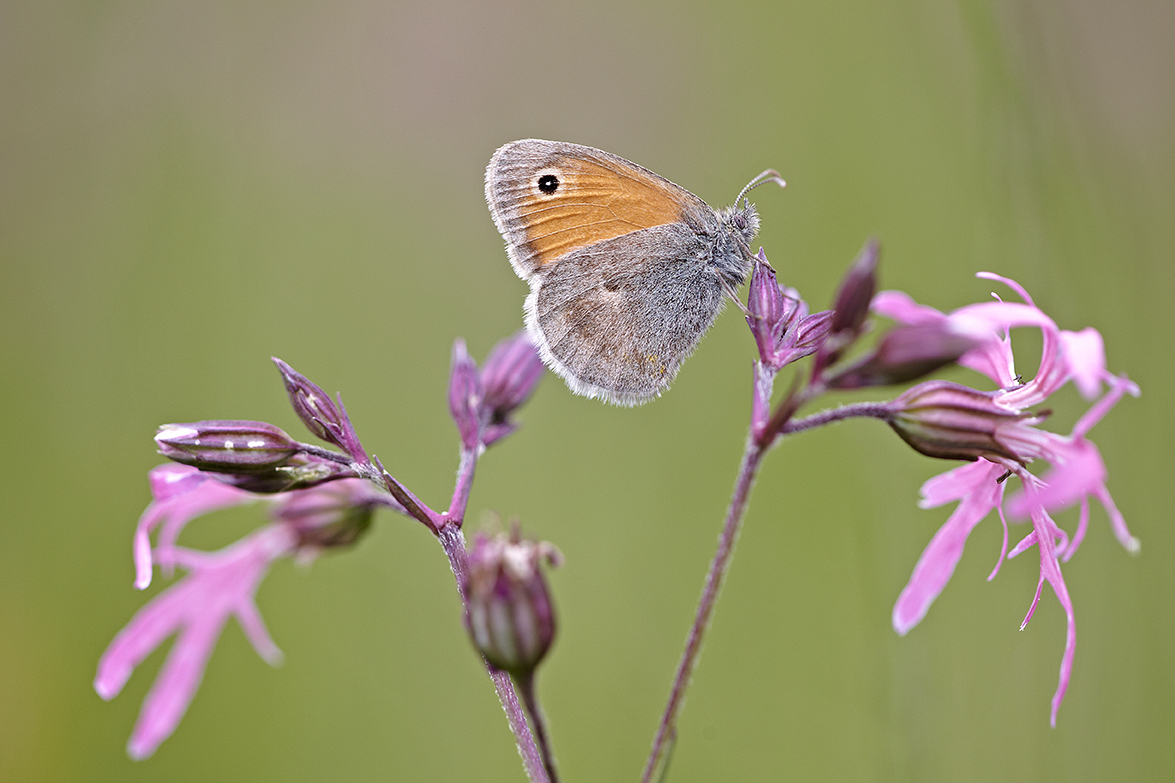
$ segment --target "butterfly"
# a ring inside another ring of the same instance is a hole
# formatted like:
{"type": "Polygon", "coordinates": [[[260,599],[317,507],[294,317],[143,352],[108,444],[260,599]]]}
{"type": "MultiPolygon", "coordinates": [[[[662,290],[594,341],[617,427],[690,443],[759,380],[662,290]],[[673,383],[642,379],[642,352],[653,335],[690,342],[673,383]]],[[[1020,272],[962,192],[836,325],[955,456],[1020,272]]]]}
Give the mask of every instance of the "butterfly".
{"type": "Polygon", "coordinates": [[[508,143],[495,151],[485,174],[486,199],[514,270],[531,288],[524,307],[526,326],[546,365],[576,393],[626,407],[647,402],[667,389],[683,363],[712,324],[727,295],[733,297],[752,269],[751,243],[759,229],[758,213],[745,197],[752,188],[769,181],[785,184],[776,171],[766,170],[747,185],[731,207],[716,210],[685,189],[632,162],[602,150],[564,142],[529,139],[508,143]]]}

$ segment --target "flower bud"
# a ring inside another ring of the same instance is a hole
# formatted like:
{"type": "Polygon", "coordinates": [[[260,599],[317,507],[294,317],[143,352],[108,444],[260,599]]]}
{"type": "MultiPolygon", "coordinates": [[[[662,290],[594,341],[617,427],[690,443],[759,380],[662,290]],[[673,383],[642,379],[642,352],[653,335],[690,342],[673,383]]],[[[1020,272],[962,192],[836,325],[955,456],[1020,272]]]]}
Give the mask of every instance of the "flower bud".
{"type": "Polygon", "coordinates": [[[827,337],[832,316],[832,310],[809,315],[808,306],[795,289],[780,287],[775,272],[768,263],[764,253],[761,249],[756,257],[749,287],[746,319],[755,339],[762,365],[773,372],[818,350],[827,337]]]}
{"type": "Polygon", "coordinates": [[[529,675],[548,651],[555,635],[555,618],[545,579],[539,567],[540,561],[545,560],[554,567],[562,560],[554,545],[521,540],[516,529],[512,535],[478,535],[468,557],[468,573],[464,587],[468,602],[467,627],[474,645],[491,665],[521,679],[529,675]]]}
{"type": "Polygon", "coordinates": [[[909,389],[889,404],[890,415],[886,419],[893,429],[914,449],[930,457],[973,461],[982,457],[999,464],[1024,463],[1024,459],[1000,440],[1004,430],[1035,422],[1038,417],[1029,412],[1015,412],[994,402],[995,392],[985,392],[947,381],[930,381],[909,389]]]}
{"type": "Polygon", "coordinates": [[[177,462],[209,471],[248,474],[264,472],[284,464],[300,450],[300,445],[279,428],[268,423],[252,421],[212,420],[192,423],[162,425],[155,438],[160,454],[177,462]]]}
{"type": "Polygon", "coordinates": [[[862,250],[844,277],[837,294],[825,341],[821,344],[815,361],[814,376],[819,377],[826,368],[836,364],[847,350],[859,337],[864,326],[871,302],[876,292],[876,268],[878,257],[878,244],[871,240],[862,250]]]}
{"type": "Polygon", "coordinates": [[[273,510],[274,518],[291,526],[297,531],[300,548],[324,549],[354,544],[370,527],[377,502],[370,484],[361,478],[335,482],[312,489],[287,495],[273,510]]]}
{"type": "Polygon", "coordinates": [[[480,441],[481,419],[483,392],[476,364],[470,356],[463,340],[457,339],[453,344],[449,393],[449,403],[450,411],[459,432],[464,448],[471,451],[476,449],[480,441]]]}
{"type": "Polygon", "coordinates": [[[768,366],[774,366],[775,352],[785,327],[785,301],[777,280],[775,270],[768,264],[764,253],[761,249],[755,258],[748,290],[748,299],[746,320],[756,341],[761,361],[768,366]]]}
{"type": "Polygon", "coordinates": [[[798,304],[782,338],[776,356],[776,364],[781,367],[808,356],[821,348],[828,336],[830,325],[833,315],[833,311],[823,311],[808,315],[806,303],[798,299],[798,293],[795,300],[798,304]]]}
{"type": "Polygon", "coordinates": [[[899,384],[914,380],[958,359],[965,353],[980,344],[980,339],[952,330],[950,322],[945,321],[896,327],[883,336],[873,351],[826,380],[830,388],[849,389],[869,386],[899,384]]]}
{"type": "Polygon", "coordinates": [[[526,402],[541,378],[544,370],[544,365],[528,333],[522,331],[497,343],[485,360],[481,375],[485,408],[490,412],[490,425],[505,424],[510,413],[526,402]]]}
{"type": "Polygon", "coordinates": [[[272,494],[307,488],[345,478],[354,478],[357,474],[352,466],[335,461],[303,453],[294,456],[285,464],[255,473],[218,473],[217,478],[222,482],[246,491],[262,494],[272,494]]]}
{"type": "Polygon", "coordinates": [[[368,458],[340,400],[336,402],[320,387],[279,359],[271,357],[281,374],[292,407],[301,420],[316,437],[344,449],[354,460],[366,463],[368,458]]]}
{"type": "Polygon", "coordinates": [[[848,271],[840,286],[835,303],[831,329],[833,334],[855,337],[859,332],[869,312],[869,307],[876,290],[876,269],[878,258],[879,246],[875,240],[870,240],[862,250],[848,271]]]}

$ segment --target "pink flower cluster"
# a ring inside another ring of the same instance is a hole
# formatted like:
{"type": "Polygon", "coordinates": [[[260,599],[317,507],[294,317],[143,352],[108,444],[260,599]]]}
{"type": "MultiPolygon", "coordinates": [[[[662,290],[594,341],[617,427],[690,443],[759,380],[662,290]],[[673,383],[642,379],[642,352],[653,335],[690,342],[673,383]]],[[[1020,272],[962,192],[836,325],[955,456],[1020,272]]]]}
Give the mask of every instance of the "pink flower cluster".
{"type": "MultiPolygon", "coordinates": [[[[1004,544],[990,579],[994,577],[1003,561],[1036,546],[1040,562],[1039,584],[1021,628],[1031,619],[1047,581],[1068,618],[1066,642],[1050,716],[1053,726],[1071,677],[1076,640],[1074,609],[1060,569],[1075,553],[1086,533],[1091,496],[1105,508],[1116,537],[1130,553],[1140,548],[1106,489],[1106,470],[1099,450],[1086,436],[1124,394],[1139,395],[1138,387],[1124,376],[1114,376],[1106,370],[1102,336],[1091,327],[1079,332],[1060,330],[1015,281],[985,273],[979,276],[1004,283],[1023,299],[1022,303],[995,301],[967,306],[948,314],[915,303],[901,292],[882,292],[873,299],[873,311],[908,326],[929,326],[978,339],[978,344],[957,361],[994,381],[998,390],[990,394],[991,412],[1002,416],[988,433],[996,445],[977,459],[926,481],[921,490],[923,509],[957,501],[956,508],[925,549],[893,609],[893,627],[903,636],[921,620],[953,574],[971,530],[994,510],[1004,527],[1004,544]],[[1066,436],[1035,427],[1044,417],[1031,411],[1071,380],[1086,400],[1096,400],[1066,436]],[[1009,329],[1034,326],[1042,332],[1042,358],[1034,378],[1023,383],[1014,366],[1009,329]],[[1072,538],[1056,524],[1051,515],[1074,505],[1080,506],[1079,520],[1072,538]],[[1009,551],[1007,519],[1031,521],[1032,530],[1009,551]],[[1050,465],[1041,477],[1029,472],[1026,466],[1037,459],[1050,465]],[[1018,477],[1022,487],[1005,499],[1007,477],[1018,477]]],[[[897,400],[918,398],[921,391],[941,382],[931,381],[913,388],[897,400]]]]}
{"type": "Polygon", "coordinates": [[[321,533],[342,526],[363,528],[375,505],[386,505],[388,500],[363,479],[343,479],[319,487],[271,496],[258,495],[231,486],[189,465],[163,464],[149,473],[153,501],[141,516],[134,540],[135,586],[143,590],[151,584],[153,564],[169,575],[177,565],[189,572],[185,578],[166,589],[136,613],[129,624],[119,632],[101,657],[93,687],[105,701],[117,696],[137,666],[170,636],[178,636],[144,703],[126,748],[134,759],[148,758],[177,727],[201,682],[207,662],[229,618],[235,616],[258,655],[273,666],[282,662],[281,652],[270,637],[253,597],[272,563],[286,556],[313,556],[326,542],[321,533]],[[190,520],[205,513],[261,501],[269,503],[273,522],[217,552],[196,551],[175,545],[180,533],[190,520]],[[159,528],[158,542],[152,550],[149,536],[159,528]]]}

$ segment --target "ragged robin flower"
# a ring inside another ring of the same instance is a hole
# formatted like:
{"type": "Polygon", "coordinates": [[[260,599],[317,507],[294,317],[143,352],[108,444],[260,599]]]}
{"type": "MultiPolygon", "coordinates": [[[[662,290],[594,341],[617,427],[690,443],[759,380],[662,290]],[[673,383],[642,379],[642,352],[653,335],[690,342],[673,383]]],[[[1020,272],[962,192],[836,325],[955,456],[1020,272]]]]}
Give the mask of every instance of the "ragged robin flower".
{"type": "Polygon", "coordinates": [[[1139,549],[1105,487],[1106,471],[1099,452],[1085,434],[1127,393],[1138,395],[1138,387],[1124,377],[1107,372],[1100,334],[1091,328],[1075,333],[1059,329],[1016,282],[988,274],[980,276],[1006,284],[1023,299],[1022,303],[996,301],[966,306],[948,315],[915,303],[899,292],[884,292],[875,297],[873,310],[906,325],[941,325],[962,334],[989,336],[959,358],[959,363],[985,375],[998,386],[994,392],[965,391],[935,380],[914,387],[893,402],[891,424],[916,448],[932,455],[974,461],[928,480],[922,487],[921,507],[928,508],[955,501],[959,504],[925,549],[893,609],[893,626],[903,635],[920,622],[953,573],[971,529],[995,510],[1004,526],[1004,543],[991,579],[1004,561],[1036,545],[1040,562],[1039,584],[1022,627],[1031,619],[1047,581],[1067,616],[1066,642],[1050,716],[1053,726],[1071,676],[1076,640],[1074,606],[1061,572],[1061,563],[1073,556],[1085,533],[1090,495],[1107,510],[1114,533],[1129,552],[1139,549]],[[1068,436],[1039,429],[1045,415],[1036,408],[1071,379],[1087,399],[1101,395],[1068,436]],[[1014,366],[1009,329],[1026,326],[1042,330],[1042,358],[1034,378],[1023,383],[1014,366]],[[1009,552],[1005,514],[1031,521],[1032,531],[1009,552]],[[1050,514],[1081,503],[1081,519],[1073,538],[1057,525],[1050,514]],[[1006,478],[1017,478],[1023,487],[1005,504],[1006,478]],[[1040,460],[1050,466],[1042,478],[1032,474],[1027,466],[1040,460]]]}

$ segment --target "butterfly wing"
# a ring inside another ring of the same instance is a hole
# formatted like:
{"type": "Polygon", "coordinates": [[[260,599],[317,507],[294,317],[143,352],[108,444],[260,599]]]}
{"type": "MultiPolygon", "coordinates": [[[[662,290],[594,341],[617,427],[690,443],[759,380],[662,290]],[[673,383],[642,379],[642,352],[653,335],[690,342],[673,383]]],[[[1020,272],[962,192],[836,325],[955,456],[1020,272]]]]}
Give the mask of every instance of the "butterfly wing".
{"type": "Polygon", "coordinates": [[[527,324],[548,366],[568,383],[576,393],[623,405],[640,404],[660,394],[672,381],[683,361],[688,357],[721,308],[723,297],[722,281],[709,260],[710,248],[704,237],[683,223],[672,223],[632,232],[573,251],[537,271],[537,281],[526,303],[527,324]]]}
{"type": "Polygon", "coordinates": [[[528,281],[541,269],[574,251],[646,228],[680,222],[690,215],[697,221],[712,211],[704,202],[685,189],[625,159],[597,149],[568,143],[530,139],[508,143],[495,152],[486,171],[486,197],[495,223],[506,240],[509,257],[518,275],[528,281]]]}

